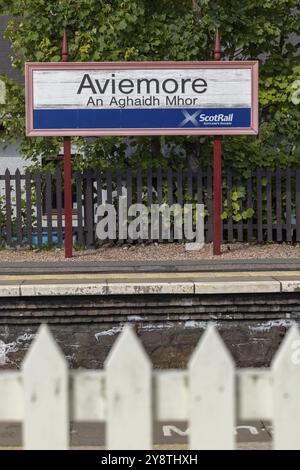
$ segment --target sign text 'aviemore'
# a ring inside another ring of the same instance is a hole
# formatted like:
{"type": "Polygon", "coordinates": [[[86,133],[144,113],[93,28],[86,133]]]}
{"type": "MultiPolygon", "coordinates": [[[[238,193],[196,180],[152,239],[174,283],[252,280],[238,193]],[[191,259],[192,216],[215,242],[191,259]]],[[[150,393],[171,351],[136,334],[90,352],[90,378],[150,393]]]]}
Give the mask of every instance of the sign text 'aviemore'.
{"type": "MultiPolygon", "coordinates": [[[[112,73],[110,78],[101,81],[93,77],[89,74],[84,74],[78,89],[77,94],[81,94],[83,90],[87,90],[94,95],[98,94],[103,95],[107,93],[112,95],[108,106],[118,106],[122,108],[126,106],[135,106],[139,105],[146,106],[151,106],[160,105],[160,99],[157,95],[163,92],[168,95],[172,95],[179,93],[184,95],[193,92],[201,95],[207,91],[207,83],[205,79],[199,77],[194,79],[188,78],[182,78],[178,80],[171,78],[167,78],[160,82],[157,78],[138,78],[135,82],[129,78],[122,79],[118,78],[115,73],[112,73]],[[126,95],[126,98],[116,99],[115,95],[119,93],[126,95]],[[134,98],[127,97],[131,94],[142,95],[142,97],[134,98]]],[[[165,96],[165,102],[167,106],[170,106],[183,104],[187,105],[196,105],[197,101],[196,97],[191,98],[189,97],[185,98],[180,96],[165,96]]],[[[103,106],[103,99],[90,96],[87,101],[87,106],[103,106]]]]}

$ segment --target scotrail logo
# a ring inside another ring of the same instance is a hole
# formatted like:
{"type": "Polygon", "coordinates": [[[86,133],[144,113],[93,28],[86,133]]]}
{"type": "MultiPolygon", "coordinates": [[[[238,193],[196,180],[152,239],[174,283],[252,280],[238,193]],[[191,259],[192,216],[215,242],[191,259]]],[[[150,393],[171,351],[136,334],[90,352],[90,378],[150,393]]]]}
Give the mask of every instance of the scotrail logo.
{"type": "Polygon", "coordinates": [[[210,124],[214,123],[215,124],[220,123],[225,124],[232,124],[233,120],[233,113],[226,115],[222,113],[210,115],[206,115],[205,113],[201,113],[199,117],[199,122],[204,124],[205,125],[206,123],[210,124]]]}
{"type": "Polygon", "coordinates": [[[222,113],[218,113],[210,114],[204,113],[200,110],[196,111],[191,114],[188,111],[184,110],[182,112],[185,118],[180,124],[180,128],[188,124],[193,124],[195,127],[229,125],[230,127],[233,123],[233,113],[226,114],[222,113]]]}

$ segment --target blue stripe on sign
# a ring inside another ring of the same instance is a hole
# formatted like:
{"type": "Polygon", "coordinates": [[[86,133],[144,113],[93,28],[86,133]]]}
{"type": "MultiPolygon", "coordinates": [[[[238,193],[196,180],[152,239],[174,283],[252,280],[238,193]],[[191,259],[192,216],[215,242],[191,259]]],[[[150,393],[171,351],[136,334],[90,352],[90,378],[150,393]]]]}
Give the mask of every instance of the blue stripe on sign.
{"type": "Polygon", "coordinates": [[[164,128],[205,128],[209,129],[216,128],[229,128],[234,127],[247,128],[251,127],[251,108],[192,108],[187,109],[177,108],[123,109],[104,109],[94,108],[92,109],[35,109],[33,112],[33,126],[34,130],[43,129],[118,129],[127,128],[131,129],[164,128]]]}

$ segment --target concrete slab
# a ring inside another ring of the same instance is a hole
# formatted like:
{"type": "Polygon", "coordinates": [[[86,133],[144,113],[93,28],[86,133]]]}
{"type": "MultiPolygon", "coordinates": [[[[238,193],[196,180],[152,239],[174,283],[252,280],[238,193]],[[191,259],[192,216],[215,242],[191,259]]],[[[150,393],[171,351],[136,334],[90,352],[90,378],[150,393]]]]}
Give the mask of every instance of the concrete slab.
{"type": "Polygon", "coordinates": [[[249,293],[272,293],[281,291],[281,285],[279,281],[269,277],[246,278],[238,276],[233,276],[229,277],[221,277],[213,279],[209,278],[200,280],[195,280],[195,294],[208,294],[249,293]]]}
{"type": "Polygon", "coordinates": [[[163,281],[160,279],[151,279],[151,280],[136,282],[138,281],[129,280],[117,281],[109,280],[107,283],[107,295],[142,294],[144,295],[149,294],[194,294],[194,283],[191,281],[186,279],[184,280],[170,279],[163,281]]]}
{"type": "Polygon", "coordinates": [[[281,291],[284,292],[300,292],[300,277],[298,276],[294,276],[283,275],[285,276],[279,275],[281,276],[276,276],[276,278],[281,284],[281,291]]]}
{"type": "Polygon", "coordinates": [[[60,279],[56,281],[38,280],[36,283],[32,281],[25,281],[20,287],[20,296],[66,296],[79,295],[83,296],[88,295],[118,295],[139,294],[143,295],[148,294],[194,294],[194,283],[190,281],[178,281],[171,279],[164,281],[153,279],[139,282],[135,280],[126,279],[118,280],[113,280],[109,282],[105,279],[85,279],[81,281],[77,279],[64,280],[60,279]]]}
{"type": "Polygon", "coordinates": [[[5,281],[1,281],[0,286],[0,297],[18,297],[21,295],[20,290],[20,286],[21,282],[15,282],[5,281]]]}
{"type": "Polygon", "coordinates": [[[106,295],[106,279],[96,281],[95,280],[75,281],[70,280],[68,281],[59,280],[55,281],[39,281],[36,283],[25,281],[20,287],[20,296],[71,296],[100,295],[106,295]]]}

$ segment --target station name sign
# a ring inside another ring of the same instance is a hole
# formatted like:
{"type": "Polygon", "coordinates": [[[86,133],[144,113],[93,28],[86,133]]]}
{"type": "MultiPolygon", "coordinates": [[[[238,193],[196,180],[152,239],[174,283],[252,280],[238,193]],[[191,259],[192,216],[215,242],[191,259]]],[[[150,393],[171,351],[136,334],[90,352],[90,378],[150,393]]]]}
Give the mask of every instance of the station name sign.
{"type": "Polygon", "coordinates": [[[28,136],[63,136],[144,135],[245,135],[258,133],[258,61],[210,61],[208,62],[178,62],[64,63],[26,63],[26,131],[28,136]]]}

